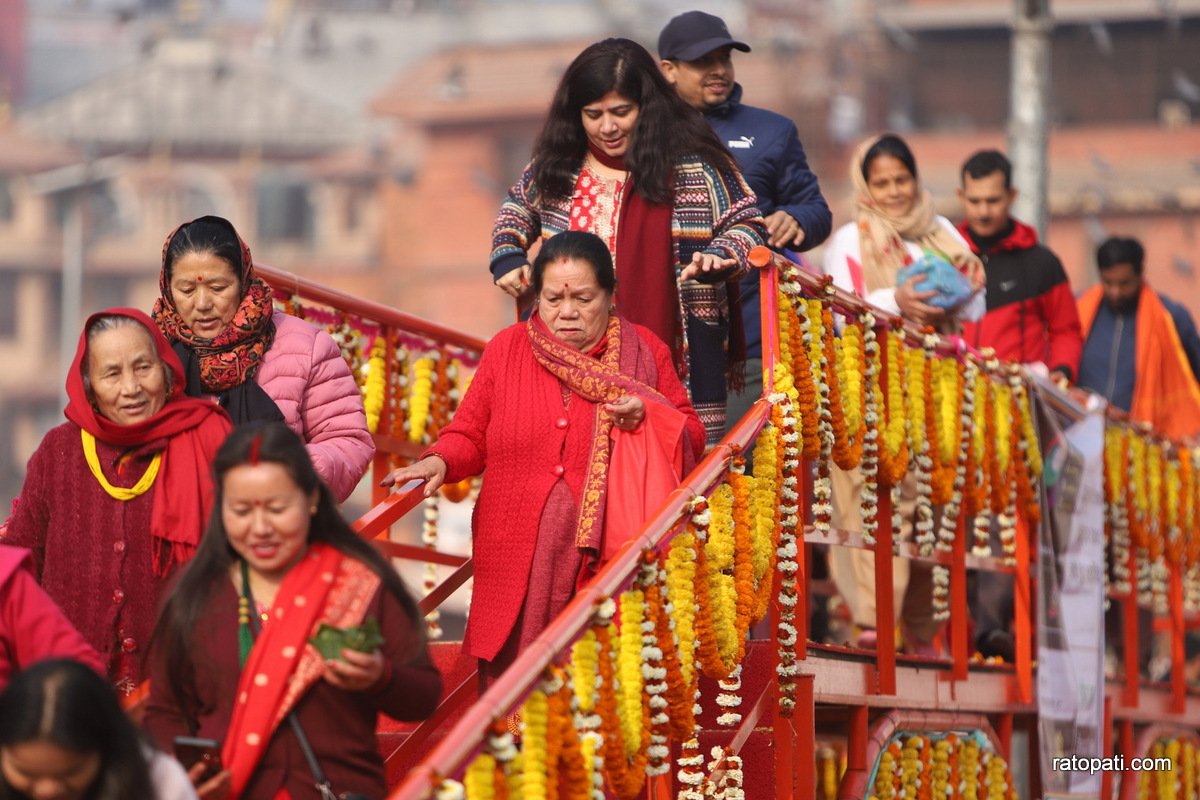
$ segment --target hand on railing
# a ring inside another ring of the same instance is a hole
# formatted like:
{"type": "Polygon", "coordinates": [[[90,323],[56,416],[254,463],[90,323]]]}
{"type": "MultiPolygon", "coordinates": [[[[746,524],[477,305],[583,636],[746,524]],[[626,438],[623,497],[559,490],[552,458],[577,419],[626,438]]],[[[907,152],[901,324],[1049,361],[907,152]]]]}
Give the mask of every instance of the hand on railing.
{"type": "Polygon", "coordinates": [[[447,464],[440,456],[430,455],[410,465],[396,469],[391,472],[380,481],[381,486],[387,487],[413,480],[422,480],[426,482],[423,493],[425,497],[429,497],[441,486],[444,481],[447,470],[447,464]]]}

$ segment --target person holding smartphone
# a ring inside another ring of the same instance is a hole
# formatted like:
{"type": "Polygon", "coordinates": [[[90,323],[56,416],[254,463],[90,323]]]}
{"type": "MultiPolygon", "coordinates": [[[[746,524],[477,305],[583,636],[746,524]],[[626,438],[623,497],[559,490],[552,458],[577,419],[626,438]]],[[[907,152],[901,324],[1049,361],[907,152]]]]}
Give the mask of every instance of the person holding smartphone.
{"type": "Polygon", "coordinates": [[[148,669],[152,681],[144,722],[154,740],[183,759],[205,754],[205,746],[176,737],[209,738],[209,765],[212,745],[219,741],[221,770],[208,779],[208,764],[196,763],[192,772],[201,796],[272,800],[282,794],[296,800],[322,797],[321,782],[337,796],[358,793],[375,798],[386,795],[384,768],[374,733],[379,711],[399,720],[421,720],[433,711],[441,694],[441,677],[429,658],[418,608],[387,561],[340,516],[331,490],[319,479],[301,438],[281,422],[237,427],[218,451],[213,463],[217,493],[210,525],[195,556],[167,597],[151,643],[148,669]]]}
{"type": "Polygon", "coordinates": [[[197,796],[189,777],[175,760],[151,746],[124,713],[115,694],[93,667],[67,659],[41,661],[17,674],[0,697],[0,798],[55,798],[59,800],[128,800],[133,797],[154,800],[194,800],[197,796]]]}

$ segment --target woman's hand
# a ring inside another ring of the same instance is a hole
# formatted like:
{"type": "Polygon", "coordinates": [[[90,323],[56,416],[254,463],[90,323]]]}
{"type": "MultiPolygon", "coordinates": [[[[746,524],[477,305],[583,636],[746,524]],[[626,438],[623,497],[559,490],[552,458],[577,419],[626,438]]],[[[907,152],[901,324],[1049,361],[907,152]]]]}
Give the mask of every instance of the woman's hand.
{"type": "Polygon", "coordinates": [[[718,272],[737,266],[737,260],[732,258],[723,258],[718,255],[698,251],[694,253],[691,263],[684,267],[680,276],[681,280],[687,280],[692,279],[704,273],[718,272]]]}
{"type": "Polygon", "coordinates": [[[514,298],[518,298],[527,291],[530,283],[531,266],[527,263],[506,273],[502,276],[495,280],[495,285],[514,298]]]}
{"type": "Polygon", "coordinates": [[[380,485],[385,487],[402,484],[413,479],[425,481],[424,496],[429,497],[441,486],[444,481],[447,470],[447,464],[442,458],[436,455],[431,455],[405,467],[395,469],[380,481],[380,485]]]}
{"type": "Polygon", "coordinates": [[[342,659],[330,659],[325,662],[324,679],[336,687],[348,691],[366,691],[376,686],[384,674],[385,664],[383,655],[379,649],[366,653],[348,649],[342,649],[342,659]]]}
{"type": "Polygon", "coordinates": [[[915,286],[922,279],[915,276],[897,288],[895,294],[896,303],[905,318],[920,325],[937,326],[946,319],[946,310],[929,304],[925,301],[927,301],[938,294],[937,290],[917,291],[915,286]]]}
{"type": "Polygon", "coordinates": [[[188,776],[196,790],[198,797],[202,800],[222,800],[230,796],[231,788],[231,773],[227,770],[223,770],[207,780],[203,779],[209,765],[206,761],[200,760],[188,770],[188,776]]]}
{"type": "Polygon", "coordinates": [[[614,425],[622,430],[632,431],[638,427],[645,417],[645,409],[643,401],[635,396],[626,395],[611,403],[605,403],[604,408],[613,420],[614,425]]]}

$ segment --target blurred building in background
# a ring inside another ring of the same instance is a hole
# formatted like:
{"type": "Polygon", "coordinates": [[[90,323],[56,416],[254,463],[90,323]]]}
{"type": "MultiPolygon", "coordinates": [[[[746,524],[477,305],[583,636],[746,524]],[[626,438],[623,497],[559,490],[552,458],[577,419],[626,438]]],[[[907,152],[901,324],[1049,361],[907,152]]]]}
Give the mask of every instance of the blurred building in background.
{"type": "MultiPolygon", "coordinates": [[[[852,209],[846,163],[860,138],[890,128],[911,139],[926,183],[948,217],[959,216],[954,194],[961,162],[978,146],[1005,146],[1012,0],[499,0],[0,0],[0,357],[0,504],[18,490],[26,459],[44,431],[61,419],[62,264],[74,257],[82,267],[82,300],[70,317],[120,303],[148,308],[155,297],[162,240],[176,224],[208,212],[233,219],[259,260],[486,337],[510,321],[514,311],[486,274],[494,210],[525,162],[562,69],[587,43],[613,34],[634,38],[653,51],[660,27],[672,16],[695,6],[721,15],[754,50],[734,57],[746,101],[793,117],[839,225],[852,209]]],[[[1054,16],[1048,237],[1081,288],[1094,280],[1093,247],[1108,232],[1144,238],[1150,282],[1184,303],[1200,300],[1193,269],[1200,258],[1200,125],[1200,0],[1050,0],[1054,16]]]]}

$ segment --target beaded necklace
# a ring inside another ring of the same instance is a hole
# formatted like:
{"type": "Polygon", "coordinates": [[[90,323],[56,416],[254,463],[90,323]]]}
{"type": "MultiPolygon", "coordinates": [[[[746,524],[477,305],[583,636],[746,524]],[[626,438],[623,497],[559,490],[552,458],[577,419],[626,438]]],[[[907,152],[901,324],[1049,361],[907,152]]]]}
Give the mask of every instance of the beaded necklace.
{"type": "Polygon", "coordinates": [[[245,560],[240,560],[241,592],[238,603],[238,636],[240,665],[244,667],[254,644],[257,635],[261,629],[261,624],[268,620],[267,607],[256,602],[251,591],[248,565],[245,560]],[[252,614],[250,610],[253,605],[257,614],[252,614]]]}

